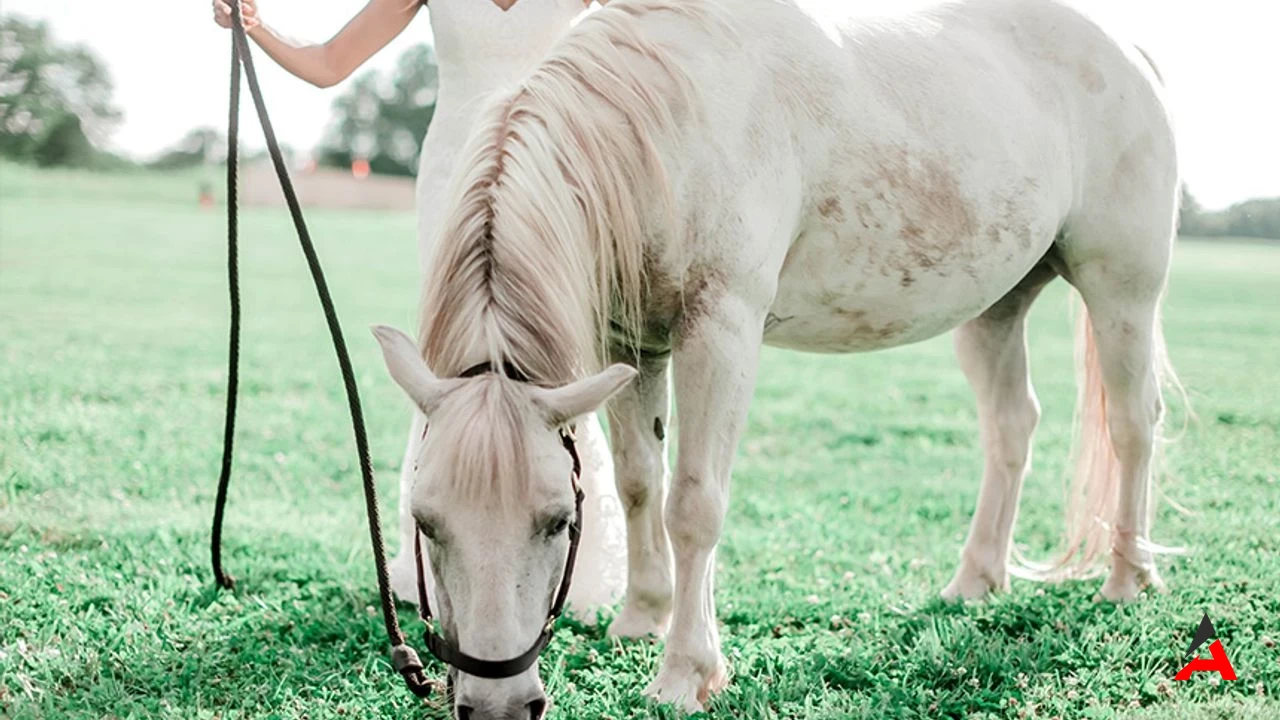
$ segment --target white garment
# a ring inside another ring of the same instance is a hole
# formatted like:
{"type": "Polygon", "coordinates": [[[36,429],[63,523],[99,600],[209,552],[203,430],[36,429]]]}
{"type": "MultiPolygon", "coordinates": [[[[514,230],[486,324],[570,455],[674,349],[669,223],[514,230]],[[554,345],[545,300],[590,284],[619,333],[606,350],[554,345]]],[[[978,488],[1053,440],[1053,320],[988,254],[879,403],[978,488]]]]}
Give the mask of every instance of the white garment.
{"type": "Polygon", "coordinates": [[[519,0],[505,12],[490,0],[431,0],[428,7],[439,68],[439,88],[435,112],[423,145],[417,179],[418,227],[420,260],[424,267],[429,257],[427,245],[443,201],[442,196],[458,153],[486,96],[518,79],[543,58],[555,42],[585,10],[583,0],[519,0]]]}

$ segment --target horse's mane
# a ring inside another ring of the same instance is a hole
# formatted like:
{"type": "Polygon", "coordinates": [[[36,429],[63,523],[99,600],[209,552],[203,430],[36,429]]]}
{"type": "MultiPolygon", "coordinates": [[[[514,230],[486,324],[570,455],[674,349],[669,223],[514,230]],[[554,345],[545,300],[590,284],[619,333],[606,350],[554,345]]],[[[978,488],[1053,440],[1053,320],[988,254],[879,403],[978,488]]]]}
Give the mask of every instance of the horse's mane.
{"type": "MultiPolygon", "coordinates": [[[[690,106],[690,82],[668,51],[642,32],[640,17],[652,13],[675,13],[703,23],[716,16],[716,0],[618,0],[582,18],[528,77],[484,108],[459,159],[436,237],[420,306],[419,344],[428,366],[440,377],[454,377],[476,362],[511,363],[536,384],[561,385],[602,366],[607,349],[602,341],[612,320],[633,341],[641,331],[640,308],[645,282],[645,241],[653,207],[670,208],[670,186],[658,152],[658,138],[674,129],[677,108],[690,106]]],[[[494,447],[491,452],[524,458],[523,447],[494,447]]],[[[513,426],[518,417],[491,418],[490,426],[513,426]]],[[[516,404],[494,402],[484,407],[512,409],[516,404]]]]}

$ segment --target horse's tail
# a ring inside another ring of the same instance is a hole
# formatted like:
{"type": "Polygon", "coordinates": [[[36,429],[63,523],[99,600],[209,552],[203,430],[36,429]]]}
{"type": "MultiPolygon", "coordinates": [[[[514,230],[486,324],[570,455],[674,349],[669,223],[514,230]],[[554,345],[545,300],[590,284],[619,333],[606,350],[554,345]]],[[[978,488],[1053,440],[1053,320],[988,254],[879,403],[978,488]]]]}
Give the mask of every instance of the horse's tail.
{"type": "Polygon", "coordinates": [[[1120,478],[1120,466],[1112,445],[1107,420],[1106,397],[1091,319],[1087,308],[1082,304],[1076,321],[1075,362],[1077,397],[1073,443],[1074,472],[1067,504],[1066,545],[1056,567],[1069,576],[1088,575],[1096,571],[1097,560],[1105,553],[1109,535],[1108,529],[1114,518],[1120,478]]]}
{"type": "MultiPolygon", "coordinates": [[[[1072,449],[1074,470],[1067,497],[1065,542],[1063,550],[1056,560],[1046,565],[1022,561],[1021,574],[1039,580],[1079,579],[1097,576],[1104,570],[1102,561],[1109,554],[1111,533],[1116,523],[1121,468],[1111,440],[1107,416],[1107,395],[1103,379],[1090,314],[1082,302],[1076,318],[1075,365],[1077,392],[1072,449]]],[[[1179,381],[1168,356],[1161,322],[1158,316],[1153,329],[1153,366],[1158,388],[1171,387],[1181,398],[1185,408],[1189,408],[1185,391],[1179,381]]],[[[1153,470],[1159,468],[1162,458],[1161,447],[1165,441],[1160,435],[1161,423],[1154,444],[1153,470]]],[[[1150,552],[1179,552],[1147,542],[1150,552]]],[[[1154,513],[1155,501],[1149,502],[1149,511],[1154,513]]]]}

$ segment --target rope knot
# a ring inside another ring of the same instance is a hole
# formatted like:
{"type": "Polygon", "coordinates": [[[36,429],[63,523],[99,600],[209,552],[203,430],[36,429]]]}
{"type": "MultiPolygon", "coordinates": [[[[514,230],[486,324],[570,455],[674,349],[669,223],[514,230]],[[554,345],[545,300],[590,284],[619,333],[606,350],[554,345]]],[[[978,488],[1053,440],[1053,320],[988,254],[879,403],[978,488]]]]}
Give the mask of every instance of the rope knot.
{"type": "Polygon", "coordinates": [[[405,644],[400,644],[393,647],[391,651],[391,661],[394,669],[404,677],[407,686],[414,695],[423,698],[430,696],[433,688],[431,683],[427,680],[423,671],[424,669],[419,656],[413,648],[405,644]]]}

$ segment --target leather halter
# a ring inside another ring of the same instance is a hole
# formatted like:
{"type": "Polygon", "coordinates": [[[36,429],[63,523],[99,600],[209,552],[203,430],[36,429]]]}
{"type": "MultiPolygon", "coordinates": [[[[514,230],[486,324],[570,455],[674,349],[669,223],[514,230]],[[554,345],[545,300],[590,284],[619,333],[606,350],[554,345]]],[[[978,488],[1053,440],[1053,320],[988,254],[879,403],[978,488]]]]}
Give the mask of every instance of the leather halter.
{"type": "MultiPolygon", "coordinates": [[[[430,653],[443,663],[466,674],[487,679],[502,679],[519,675],[534,664],[551,639],[556,621],[562,613],[571,583],[582,529],[584,493],[580,485],[581,465],[573,430],[567,428],[560,431],[562,444],[571,457],[573,466],[571,481],[575,499],[575,517],[568,529],[570,541],[563,577],[552,602],[548,616],[537,639],[526,651],[515,657],[499,661],[479,659],[462,651],[433,629],[433,616],[428,597],[423,569],[421,532],[415,529],[414,538],[414,549],[420,617],[424,624],[424,641],[430,653]]],[[[499,372],[492,363],[485,362],[470,368],[459,375],[465,378],[499,372]]],[[[502,372],[508,377],[519,382],[529,382],[528,378],[510,363],[503,363],[502,372]]]]}

